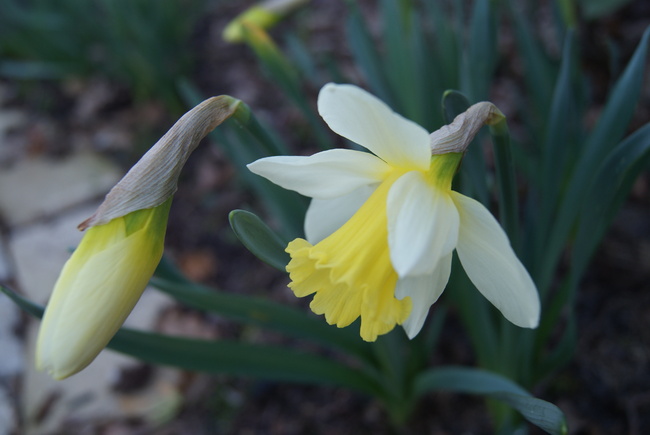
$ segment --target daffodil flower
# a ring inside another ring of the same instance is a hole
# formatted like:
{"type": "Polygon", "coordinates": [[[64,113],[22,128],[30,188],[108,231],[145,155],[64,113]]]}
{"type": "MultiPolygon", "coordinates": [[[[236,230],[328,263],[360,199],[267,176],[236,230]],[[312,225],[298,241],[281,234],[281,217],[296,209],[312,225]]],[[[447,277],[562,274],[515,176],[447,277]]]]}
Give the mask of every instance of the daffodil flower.
{"type": "Polygon", "coordinates": [[[324,314],[328,323],[344,327],[361,318],[360,336],[367,341],[372,341],[401,324],[411,339],[421,330],[431,305],[441,296],[449,278],[454,249],[473,284],[509,321],[521,327],[534,328],[538,325],[540,306],[537,290],[528,273],[515,254],[504,231],[489,211],[480,203],[451,189],[451,183],[465,149],[482,125],[499,111],[490,103],[479,103],[455,119],[453,123],[430,134],[420,126],[398,115],[377,98],[355,86],[328,84],[321,90],[318,100],[319,113],[334,132],[368,149],[372,153],[343,149],[328,150],[309,156],[278,156],[259,159],[248,166],[251,171],[283,187],[313,198],[305,219],[306,239],[294,239],[285,250],[292,256],[287,268],[291,281],[289,286],[298,298],[314,294],[310,307],[317,314],[324,314]]]}
{"type": "Polygon", "coordinates": [[[162,257],[168,214],[180,172],[188,157],[206,134],[235,113],[240,101],[227,96],[209,98],[183,116],[142,158],[107,195],[105,200],[91,217],[79,225],[80,230],[88,229],[79,245],[64,266],[45,310],[36,345],[36,364],[39,369],[46,370],[56,379],[62,379],[74,374],[86,367],[108,343],[133,309],[162,257]]]}

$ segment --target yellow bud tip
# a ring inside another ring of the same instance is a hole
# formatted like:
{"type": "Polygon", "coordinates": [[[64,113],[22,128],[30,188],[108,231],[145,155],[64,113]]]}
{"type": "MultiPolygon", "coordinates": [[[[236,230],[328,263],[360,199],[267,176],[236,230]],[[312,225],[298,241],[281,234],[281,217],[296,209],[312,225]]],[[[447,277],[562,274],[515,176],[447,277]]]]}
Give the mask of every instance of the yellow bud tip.
{"type": "Polygon", "coordinates": [[[240,43],[246,41],[246,26],[257,27],[263,29],[268,29],[275,25],[282,17],[280,14],[272,12],[260,6],[254,6],[245,11],[230,22],[224,29],[222,36],[225,41],[232,43],[240,43]]]}

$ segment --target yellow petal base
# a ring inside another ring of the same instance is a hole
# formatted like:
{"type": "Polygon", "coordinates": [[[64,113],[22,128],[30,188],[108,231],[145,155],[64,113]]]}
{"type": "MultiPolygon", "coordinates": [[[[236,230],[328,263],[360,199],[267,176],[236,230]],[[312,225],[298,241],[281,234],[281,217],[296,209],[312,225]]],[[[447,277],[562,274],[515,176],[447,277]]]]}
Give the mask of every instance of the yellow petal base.
{"type": "Polygon", "coordinates": [[[310,308],[317,314],[324,314],[327,322],[343,328],[361,317],[361,337],[366,341],[375,341],[378,335],[385,334],[407,319],[411,311],[411,298],[399,300],[393,296],[398,277],[390,261],[387,230],[386,204],[388,191],[393,183],[401,174],[396,171],[383,182],[352,218],[334,233],[314,246],[302,239],[297,239],[289,243],[286,250],[292,258],[287,267],[292,282],[288,285],[299,298],[315,293],[310,308]]]}

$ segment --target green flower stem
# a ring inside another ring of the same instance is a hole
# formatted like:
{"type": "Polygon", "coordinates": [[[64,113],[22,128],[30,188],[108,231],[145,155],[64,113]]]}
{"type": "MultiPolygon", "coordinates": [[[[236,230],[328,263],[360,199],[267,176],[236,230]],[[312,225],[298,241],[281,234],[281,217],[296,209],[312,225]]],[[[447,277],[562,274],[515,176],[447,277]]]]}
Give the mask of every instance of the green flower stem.
{"type": "Polygon", "coordinates": [[[289,151],[283,143],[271,134],[269,132],[269,128],[262,125],[254,115],[247,104],[241,102],[238,106],[232,118],[235,122],[248,130],[259,142],[270,155],[284,155],[289,154],[289,151]]]}
{"type": "Polygon", "coordinates": [[[498,185],[498,190],[500,213],[500,220],[516,253],[519,249],[519,235],[518,200],[517,187],[513,161],[510,146],[510,136],[505,115],[489,126],[491,135],[494,143],[495,165],[496,177],[498,185]]]}
{"type": "Polygon", "coordinates": [[[557,3],[558,3],[562,18],[566,27],[569,28],[575,28],[577,23],[576,10],[575,0],[558,0],[557,3]]]}

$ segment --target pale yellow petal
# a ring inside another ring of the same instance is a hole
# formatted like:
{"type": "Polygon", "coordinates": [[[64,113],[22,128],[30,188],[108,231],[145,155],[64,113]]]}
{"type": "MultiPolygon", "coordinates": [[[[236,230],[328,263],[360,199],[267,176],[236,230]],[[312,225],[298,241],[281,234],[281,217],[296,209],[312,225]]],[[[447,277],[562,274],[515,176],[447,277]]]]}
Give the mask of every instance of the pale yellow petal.
{"type": "Polygon", "coordinates": [[[516,256],[504,231],[489,211],[479,202],[455,192],[452,197],[458,208],[461,223],[460,227],[457,250],[461,262],[469,278],[480,292],[512,323],[521,327],[534,328],[538,325],[540,313],[540,302],[536,287],[526,269],[516,256]]]}
{"type": "Polygon", "coordinates": [[[388,222],[388,236],[392,263],[400,277],[431,274],[439,261],[453,251],[457,242],[459,221],[457,209],[448,193],[427,182],[423,174],[417,170],[403,175],[390,189],[387,202],[388,222]]]}
{"type": "Polygon", "coordinates": [[[320,114],[331,129],[338,134],[368,149],[392,166],[405,169],[428,170],[431,153],[429,145],[429,134],[424,128],[394,112],[383,102],[371,94],[354,85],[338,85],[330,83],[321,88],[318,99],[318,109],[320,114]]]}

